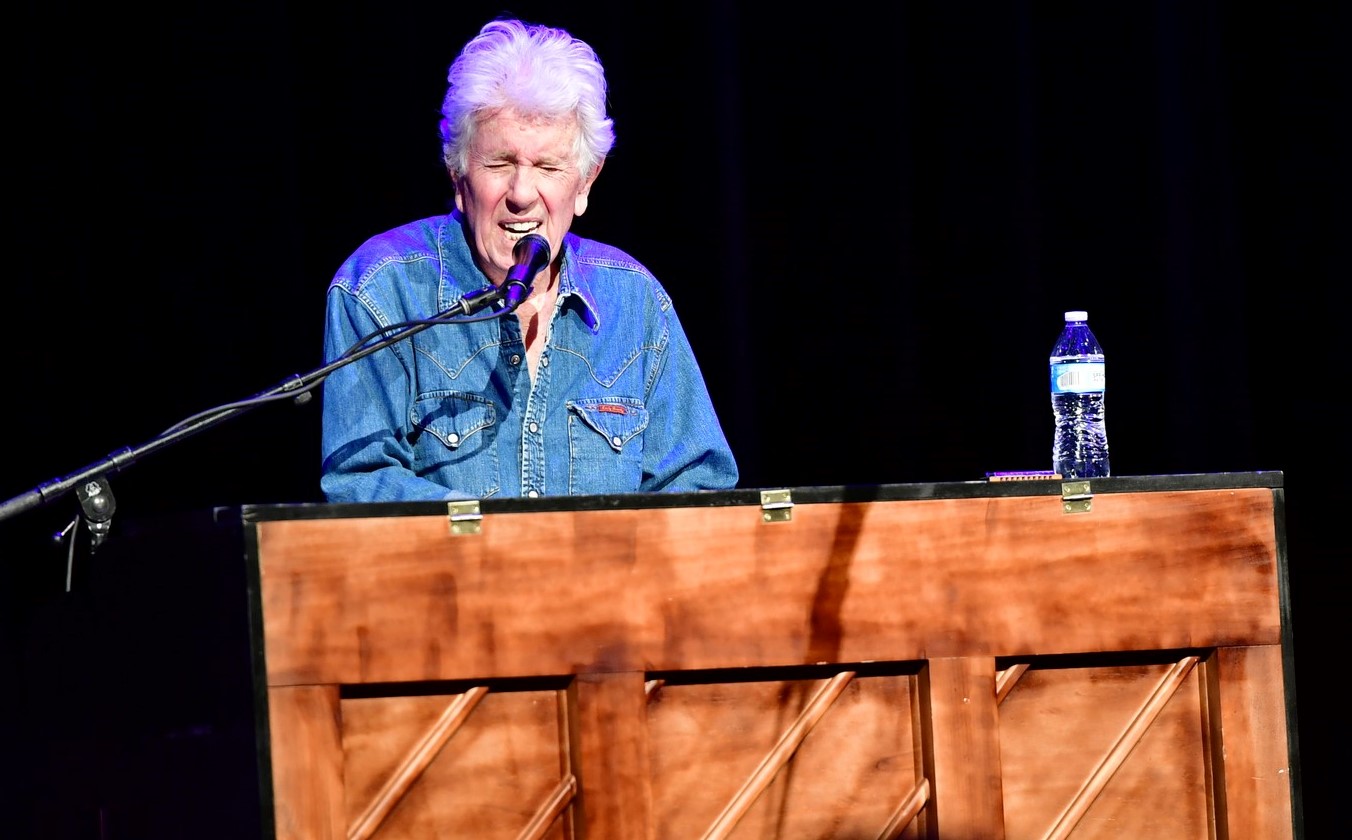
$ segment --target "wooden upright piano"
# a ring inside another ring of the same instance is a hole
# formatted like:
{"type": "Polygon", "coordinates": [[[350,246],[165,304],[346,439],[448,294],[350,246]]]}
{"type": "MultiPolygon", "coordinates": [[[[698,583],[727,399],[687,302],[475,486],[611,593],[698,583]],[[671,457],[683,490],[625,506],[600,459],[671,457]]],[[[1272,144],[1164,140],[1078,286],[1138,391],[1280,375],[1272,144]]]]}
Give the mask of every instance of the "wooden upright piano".
{"type": "Polygon", "coordinates": [[[378,505],[284,505],[241,508],[250,574],[264,813],[269,830],[285,840],[428,838],[868,838],[967,840],[1086,838],[1271,840],[1301,836],[1281,473],[1263,473],[765,489],[673,495],[378,505]]]}

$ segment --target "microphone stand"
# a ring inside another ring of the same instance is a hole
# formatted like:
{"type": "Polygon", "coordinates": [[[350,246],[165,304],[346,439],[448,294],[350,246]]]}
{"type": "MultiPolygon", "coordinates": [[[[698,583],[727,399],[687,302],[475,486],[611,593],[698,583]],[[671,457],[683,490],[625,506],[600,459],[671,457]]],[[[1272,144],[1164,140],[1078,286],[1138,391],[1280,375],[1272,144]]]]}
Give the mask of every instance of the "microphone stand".
{"type": "Polygon", "coordinates": [[[83,510],[76,520],[56,535],[59,540],[70,533],[73,547],[75,528],[82,516],[92,534],[91,553],[106,539],[116,505],[107,476],[121,471],[145,456],[240,415],[261,405],[286,399],[299,406],[311,400],[313,390],[334,371],[435,325],[446,323],[464,323],[501,317],[515,308],[509,306],[477,318],[464,318],[503,300],[508,288],[501,287],[488,287],[465,295],[451,307],[430,318],[391,325],[366,336],[336,360],[302,375],[295,375],[272,388],[245,399],[202,412],[179,423],[154,438],[139,445],[120,448],[103,459],[62,477],[53,479],[0,504],[0,522],[55,500],[76,489],[83,510]],[[374,336],[386,334],[392,330],[400,330],[373,344],[364,344],[374,336]]]}

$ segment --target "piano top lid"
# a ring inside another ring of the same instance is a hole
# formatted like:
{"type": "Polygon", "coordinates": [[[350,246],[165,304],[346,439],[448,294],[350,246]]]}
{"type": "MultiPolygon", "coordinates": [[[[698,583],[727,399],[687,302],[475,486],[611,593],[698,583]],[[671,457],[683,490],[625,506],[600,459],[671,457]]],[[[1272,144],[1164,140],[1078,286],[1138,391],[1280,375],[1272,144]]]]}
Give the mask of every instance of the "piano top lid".
{"type": "MultiPolygon", "coordinates": [[[[480,512],[497,513],[698,507],[761,506],[765,491],[788,490],[794,504],[1040,496],[1062,496],[1062,478],[1039,478],[1014,481],[973,480],[953,482],[748,488],[677,493],[644,493],[528,498],[490,498],[479,500],[480,512]]],[[[1281,489],[1283,477],[1281,470],[1145,476],[1114,476],[1089,480],[1093,494],[1266,488],[1281,489]]],[[[245,505],[239,510],[245,522],[303,519],[331,519],[376,516],[408,516],[445,515],[449,500],[437,501],[326,504],[316,503],[245,505]]]]}

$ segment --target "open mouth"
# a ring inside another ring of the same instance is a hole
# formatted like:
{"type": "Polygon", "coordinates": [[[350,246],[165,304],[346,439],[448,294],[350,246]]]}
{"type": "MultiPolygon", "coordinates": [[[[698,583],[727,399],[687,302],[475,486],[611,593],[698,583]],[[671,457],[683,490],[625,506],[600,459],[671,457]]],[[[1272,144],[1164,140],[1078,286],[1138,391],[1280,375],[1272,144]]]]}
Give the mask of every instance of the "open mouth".
{"type": "Polygon", "coordinates": [[[508,234],[509,238],[515,239],[519,239],[538,230],[542,225],[538,222],[515,222],[503,224],[502,229],[508,234]]]}

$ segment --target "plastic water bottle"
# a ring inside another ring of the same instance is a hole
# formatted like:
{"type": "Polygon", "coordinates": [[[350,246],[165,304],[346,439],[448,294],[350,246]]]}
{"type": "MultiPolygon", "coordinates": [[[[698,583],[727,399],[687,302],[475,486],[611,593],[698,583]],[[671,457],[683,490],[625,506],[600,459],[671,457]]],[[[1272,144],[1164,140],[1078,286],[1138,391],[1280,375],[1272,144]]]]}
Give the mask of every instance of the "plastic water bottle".
{"type": "Polygon", "coordinates": [[[1089,327],[1087,311],[1076,310],[1064,312],[1064,327],[1050,354],[1050,393],[1055,422],[1053,450],[1053,469],[1064,478],[1090,478],[1110,476],[1109,451],[1105,420],[1105,356],[1099,343],[1089,327]]]}

